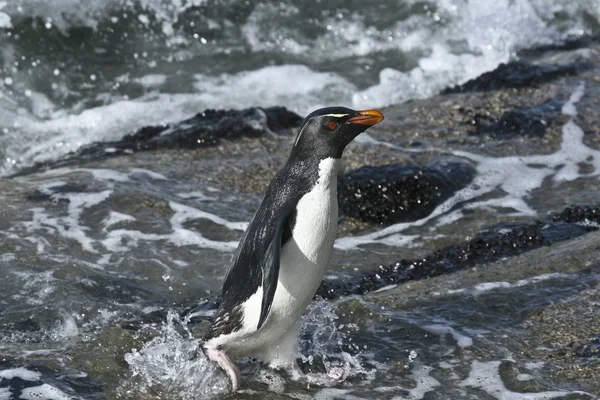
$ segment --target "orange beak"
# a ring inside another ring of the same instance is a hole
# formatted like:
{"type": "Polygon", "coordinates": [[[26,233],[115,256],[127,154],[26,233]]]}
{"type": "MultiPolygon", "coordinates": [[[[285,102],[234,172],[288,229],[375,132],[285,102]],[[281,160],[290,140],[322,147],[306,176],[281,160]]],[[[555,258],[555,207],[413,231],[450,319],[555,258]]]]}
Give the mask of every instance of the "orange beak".
{"type": "Polygon", "coordinates": [[[384,117],[380,111],[372,109],[374,110],[366,110],[358,111],[359,115],[348,119],[349,122],[355,124],[366,125],[371,126],[383,121],[384,117]]]}

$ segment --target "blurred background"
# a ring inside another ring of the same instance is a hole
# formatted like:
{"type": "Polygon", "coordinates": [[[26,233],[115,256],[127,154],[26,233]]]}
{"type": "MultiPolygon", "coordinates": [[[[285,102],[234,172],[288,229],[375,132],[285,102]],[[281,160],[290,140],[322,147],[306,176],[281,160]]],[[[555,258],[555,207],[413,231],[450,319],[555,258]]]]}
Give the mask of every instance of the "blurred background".
{"type": "Polygon", "coordinates": [[[198,0],[102,0],[10,0],[0,2],[0,175],[33,162],[55,158],[92,141],[114,140],[141,126],[178,121],[205,108],[236,108],[281,105],[303,115],[323,105],[338,104],[353,107],[379,107],[434,95],[446,87],[465,82],[514,58],[520,51],[544,45],[551,45],[598,32],[598,0],[521,0],[471,1],[461,0],[337,1],[287,0],[278,2],[198,0]]]}

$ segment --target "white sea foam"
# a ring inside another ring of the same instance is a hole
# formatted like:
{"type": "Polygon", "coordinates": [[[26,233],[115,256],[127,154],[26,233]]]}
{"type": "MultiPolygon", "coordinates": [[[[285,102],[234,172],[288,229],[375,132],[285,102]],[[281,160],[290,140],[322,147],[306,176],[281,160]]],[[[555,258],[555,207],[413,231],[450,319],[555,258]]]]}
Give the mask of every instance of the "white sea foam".
{"type": "MultiPolygon", "coordinates": [[[[463,151],[449,151],[451,154],[471,160],[476,164],[476,175],[473,181],[439,206],[428,216],[417,221],[396,224],[369,234],[338,239],[335,244],[336,248],[349,250],[368,243],[377,243],[394,246],[406,246],[413,241],[415,237],[402,234],[408,227],[421,226],[435,219],[438,226],[454,221],[461,216],[460,211],[451,211],[458,204],[463,202],[462,209],[484,209],[513,208],[512,216],[536,217],[537,213],[527,201],[533,190],[540,187],[547,178],[551,177],[554,182],[570,181],[580,178],[592,178],[600,176],[600,151],[589,147],[583,142],[584,132],[571,118],[562,128],[562,145],[555,153],[544,155],[496,157],[485,156],[463,151]],[[483,200],[479,199],[501,188],[502,196],[483,200]],[[590,167],[587,172],[582,172],[581,167],[584,163],[590,167]]],[[[584,95],[584,86],[582,82],[574,91],[570,99],[563,108],[569,116],[576,113],[575,103],[584,95]]]]}
{"type": "Polygon", "coordinates": [[[217,200],[217,198],[212,196],[209,196],[204,193],[200,191],[194,191],[190,192],[183,193],[177,193],[177,196],[184,199],[193,199],[197,201],[208,201],[217,200]]]}
{"type": "Polygon", "coordinates": [[[429,332],[442,336],[442,335],[449,334],[456,340],[457,344],[460,348],[466,348],[472,346],[473,342],[472,338],[456,331],[454,328],[448,325],[435,324],[426,325],[421,327],[429,332]]]}
{"type": "MultiPolygon", "coordinates": [[[[112,195],[116,185],[140,179],[140,175],[156,180],[167,180],[164,175],[148,170],[135,168],[126,172],[104,169],[73,169],[63,168],[40,173],[41,177],[64,176],[74,173],[89,173],[95,179],[104,183],[108,189],[97,192],[58,192],[52,189],[65,185],[66,181],[60,180],[39,184],[37,189],[55,201],[64,200],[68,202],[66,215],[49,211],[40,207],[30,209],[32,215],[31,220],[21,222],[19,226],[24,227],[26,232],[32,235],[25,238],[36,243],[38,252],[43,253],[48,245],[48,240],[34,233],[42,231],[57,234],[64,238],[76,241],[88,252],[95,253],[100,251],[99,245],[110,252],[115,253],[128,251],[142,241],[147,242],[166,241],[178,246],[194,246],[222,251],[233,251],[239,242],[211,240],[205,237],[199,231],[184,227],[187,222],[197,220],[206,220],[230,230],[244,231],[248,222],[233,222],[212,213],[171,201],[169,205],[174,212],[169,221],[173,232],[162,234],[141,232],[123,227],[119,229],[108,229],[119,223],[136,221],[135,217],[110,210],[112,211],[101,221],[103,237],[92,237],[88,234],[89,228],[82,223],[82,214],[88,209],[104,202],[112,195]]],[[[111,254],[104,254],[95,267],[99,267],[109,262],[111,254]]]]}
{"type": "Polygon", "coordinates": [[[0,29],[5,28],[10,28],[12,27],[11,18],[7,13],[1,11],[7,4],[5,1],[1,1],[3,2],[0,2],[0,29]]]}
{"type": "Polygon", "coordinates": [[[162,86],[167,80],[167,75],[161,74],[149,74],[138,78],[135,78],[134,81],[147,88],[156,88],[162,86]]]}
{"type": "Polygon", "coordinates": [[[57,388],[45,383],[40,386],[22,389],[20,399],[27,400],[38,400],[42,399],[47,400],[72,400],[80,397],[74,397],[67,394],[57,388]]]}
{"type": "Polygon", "coordinates": [[[12,396],[10,389],[11,388],[4,387],[6,388],[0,388],[0,400],[11,400],[12,396]]]}
{"type": "Polygon", "coordinates": [[[197,75],[195,86],[198,91],[197,99],[207,105],[218,108],[284,105],[291,109],[301,113],[306,113],[311,109],[333,104],[350,104],[352,93],[355,89],[354,85],[335,73],[329,72],[317,72],[304,65],[282,65],[265,67],[252,71],[246,71],[233,75],[223,74],[217,77],[202,75],[197,75]],[[294,86],[290,82],[298,82],[294,86]]]}
{"type": "Polygon", "coordinates": [[[140,241],[167,241],[177,246],[184,246],[193,245],[202,248],[206,248],[224,251],[233,251],[237,246],[238,242],[234,241],[218,241],[205,238],[202,234],[195,230],[187,229],[182,225],[186,222],[197,219],[206,219],[230,229],[237,230],[244,230],[248,223],[244,222],[232,222],[210,213],[174,202],[170,202],[170,206],[175,212],[169,221],[174,232],[167,234],[144,233],[136,230],[119,229],[108,232],[105,239],[101,240],[102,245],[108,250],[114,252],[121,252],[129,250],[131,246],[135,246],[140,241]],[[122,244],[125,238],[128,242],[126,246],[122,244]]]}
{"type": "MultiPolygon", "coordinates": [[[[190,94],[168,95],[151,94],[134,100],[119,100],[110,104],[84,110],[78,114],[58,115],[54,119],[40,120],[21,112],[11,118],[12,126],[6,128],[12,133],[4,140],[10,140],[5,144],[6,150],[4,157],[23,165],[54,159],[93,142],[115,140],[145,125],[159,125],[182,120],[206,108],[206,104],[196,96],[190,94]]],[[[6,169],[14,167],[12,161],[4,164],[6,169]]]]}
{"type": "Polygon", "coordinates": [[[595,398],[587,393],[576,391],[548,391],[533,393],[534,392],[522,393],[515,392],[508,390],[502,381],[499,370],[502,361],[482,361],[474,360],[471,366],[471,370],[468,377],[463,381],[458,384],[461,386],[479,388],[494,398],[505,400],[546,400],[564,397],[570,394],[581,394],[591,399],[595,398]]]}
{"type": "Polygon", "coordinates": [[[520,287],[540,282],[547,280],[556,279],[565,279],[572,278],[575,274],[553,273],[549,273],[536,276],[531,278],[525,279],[520,280],[513,283],[505,282],[485,282],[475,285],[472,290],[472,294],[479,294],[498,289],[504,289],[520,287]]]}
{"type": "Polygon", "coordinates": [[[101,224],[105,227],[102,229],[106,231],[106,230],[113,225],[118,224],[116,223],[136,221],[136,218],[132,216],[125,214],[117,212],[111,210],[109,213],[109,216],[104,219],[101,224]]]}
{"type": "Polygon", "coordinates": [[[41,377],[41,373],[34,371],[32,371],[22,367],[17,368],[3,370],[0,370],[0,381],[3,379],[10,379],[19,378],[26,381],[38,381],[41,377]]]}

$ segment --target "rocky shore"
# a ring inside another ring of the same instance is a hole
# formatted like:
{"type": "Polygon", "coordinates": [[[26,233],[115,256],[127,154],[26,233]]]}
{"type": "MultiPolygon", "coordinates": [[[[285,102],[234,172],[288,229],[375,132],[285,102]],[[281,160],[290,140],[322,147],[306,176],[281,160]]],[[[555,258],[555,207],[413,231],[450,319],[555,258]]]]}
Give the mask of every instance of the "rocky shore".
{"type": "MultiPolygon", "coordinates": [[[[513,353],[544,362],[545,377],[564,386],[600,394],[600,199],[599,160],[590,156],[578,165],[580,178],[554,183],[550,166],[537,164],[534,159],[526,166],[546,172],[538,187],[524,195],[537,213],[528,215],[517,201],[502,207],[490,200],[496,212],[482,207],[469,207],[471,198],[458,199],[448,210],[457,220],[430,226],[431,236],[413,246],[387,247],[375,242],[355,252],[339,251],[332,263],[336,266],[318,294],[328,300],[350,295],[364,295],[375,304],[397,310],[425,309],[439,303],[462,308],[475,299],[471,312],[491,315],[499,322],[509,315],[520,335],[518,340],[505,344],[513,353]],[[521,309],[516,301],[526,295],[517,289],[547,274],[574,274],[586,282],[560,284],[560,275],[550,276],[565,293],[551,301],[527,299],[528,309],[521,309]],[[480,288],[493,281],[500,287],[516,287],[514,302],[508,295],[498,304],[493,294],[480,288]]],[[[553,154],[563,147],[565,127],[570,119],[583,130],[582,144],[591,149],[600,150],[600,49],[595,38],[529,51],[515,61],[435,97],[384,108],[385,123],[351,146],[345,155],[346,172],[339,177],[340,237],[362,237],[398,224],[427,219],[444,203],[473,184],[483,161],[465,154],[477,154],[495,160],[553,154]],[[563,109],[579,86],[585,89],[576,106],[576,117],[563,109]]],[[[60,206],[61,202],[73,205],[73,198],[60,197],[60,193],[87,193],[100,187],[93,175],[73,172],[76,168],[122,171],[146,170],[161,173],[162,190],[171,191],[170,182],[185,182],[186,187],[210,187],[219,192],[248,198],[242,209],[250,215],[275,172],[284,163],[301,117],[283,108],[253,108],[240,111],[207,110],[176,125],[144,128],[116,142],[94,144],[60,160],[22,170],[12,178],[0,180],[0,229],[9,229],[14,210],[11,205],[24,209],[60,206]],[[36,185],[50,174],[63,183],[48,190],[36,185]]],[[[109,199],[111,209],[138,218],[141,231],[152,225],[152,234],[159,235],[170,230],[163,222],[178,213],[171,204],[174,194],[132,186],[117,190],[109,199]]],[[[181,286],[164,302],[185,309],[198,302],[198,289],[181,286]]],[[[236,241],[240,231],[212,229],[206,236],[214,241],[236,241]]],[[[93,232],[90,240],[128,226],[132,222],[124,218],[93,232]]],[[[29,332],[43,329],[44,321],[38,317],[12,328],[29,332]]],[[[151,296],[133,284],[122,294],[139,300],[151,296]]],[[[492,199],[512,190],[498,185],[484,195],[492,199]]],[[[90,226],[101,226],[100,209],[86,217],[90,226]]],[[[218,298],[210,293],[200,309],[213,309],[218,298]]],[[[0,242],[3,253],[19,253],[15,246],[0,242]]],[[[143,321],[120,324],[124,331],[135,330],[143,321]]],[[[486,359],[486,353],[471,349],[476,359],[486,359]]],[[[129,333],[116,333],[118,341],[128,341],[129,333]]],[[[185,223],[184,228],[194,230],[193,218],[185,223]]],[[[123,357],[121,348],[111,357],[123,357]]],[[[222,268],[210,273],[221,277],[222,268]]],[[[117,298],[121,289],[113,282],[117,298]]],[[[147,318],[164,318],[150,313],[147,318]]],[[[410,228],[402,234],[411,235],[410,228]]]]}

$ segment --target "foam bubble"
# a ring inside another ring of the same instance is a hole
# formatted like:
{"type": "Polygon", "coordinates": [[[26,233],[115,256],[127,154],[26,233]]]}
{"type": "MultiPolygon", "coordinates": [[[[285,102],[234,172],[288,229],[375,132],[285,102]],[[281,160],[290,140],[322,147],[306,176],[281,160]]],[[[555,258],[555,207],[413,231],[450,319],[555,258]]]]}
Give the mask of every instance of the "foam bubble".
{"type": "Polygon", "coordinates": [[[6,388],[0,388],[0,400],[11,400],[12,396],[11,392],[9,388],[5,387],[6,388]]]}
{"type": "Polygon", "coordinates": [[[41,377],[41,373],[34,371],[32,371],[22,367],[17,368],[3,370],[0,370],[0,379],[11,379],[18,378],[27,381],[38,381],[41,377]]]}
{"type": "Polygon", "coordinates": [[[42,399],[47,400],[72,400],[73,397],[65,393],[57,388],[52,386],[48,384],[42,384],[41,386],[33,387],[22,389],[20,399],[27,400],[38,400],[42,399]]]}

